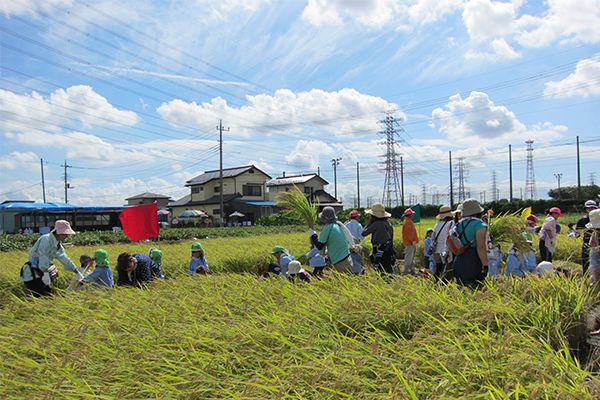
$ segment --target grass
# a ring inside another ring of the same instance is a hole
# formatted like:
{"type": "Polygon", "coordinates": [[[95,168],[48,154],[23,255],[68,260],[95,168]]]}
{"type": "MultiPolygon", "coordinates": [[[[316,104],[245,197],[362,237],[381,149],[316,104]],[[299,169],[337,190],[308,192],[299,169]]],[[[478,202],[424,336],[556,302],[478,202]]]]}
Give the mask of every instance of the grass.
{"type": "MultiPolygon", "coordinates": [[[[19,267],[26,258],[25,252],[0,253],[0,392],[0,398],[169,398],[236,399],[423,398],[514,399],[518,398],[589,399],[600,397],[600,381],[574,358],[584,342],[584,322],[587,311],[600,300],[598,292],[588,289],[581,278],[511,279],[488,282],[483,289],[475,291],[412,277],[401,277],[386,283],[373,274],[362,277],[336,276],[311,284],[289,284],[280,279],[260,280],[253,274],[224,272],[255,271],[269,259],[269,251],[274,244],[282,244],[297,256],[308,250],[308,233],[262,235],[251,238],[219,238],[202,241],[215,276],[185,277],[190,242],[162,245],[165,270],[171,279],[155,283],[144,290],[122,288],[63,293],[48,300],[23,297],[17,277],[19,267]]],[[[147,251],[153,243],[102,246],[108,250],[113,267],[119,251],[147,251]]],[[[93,247],[75,247],[67,250],[74,259],[82,252],[92,253],[93,247]]],[[[560,238],[559,247],[576,249],[578,242],[560,238]]],[[[60,285],[64,287],[68,273],[62,273],[60,285]]]]}

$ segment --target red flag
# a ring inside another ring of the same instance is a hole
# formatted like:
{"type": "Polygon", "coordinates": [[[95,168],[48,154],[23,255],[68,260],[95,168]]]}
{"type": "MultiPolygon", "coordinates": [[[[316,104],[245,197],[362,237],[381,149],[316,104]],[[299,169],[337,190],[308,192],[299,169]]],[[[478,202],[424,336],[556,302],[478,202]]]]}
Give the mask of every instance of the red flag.
{"type": "Polygon", "coordinates": [[[133,241],[138,241],[158,236],[159,234],[159,228],[157,214],[157,207],[156,203],[148,204],[126,208],[120,215],[120,219],[124,234],[133,241]]]}

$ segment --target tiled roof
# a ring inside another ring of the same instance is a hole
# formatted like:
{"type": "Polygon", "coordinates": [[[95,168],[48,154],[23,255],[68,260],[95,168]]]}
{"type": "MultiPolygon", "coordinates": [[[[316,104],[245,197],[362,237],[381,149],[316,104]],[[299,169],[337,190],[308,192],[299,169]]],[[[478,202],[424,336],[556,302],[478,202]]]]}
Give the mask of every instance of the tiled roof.
{"type": "MultiPolygon", "coordinates": [[[[202,174],[195,177],[187,181],[185,186],[199,185],[204,184],[213,180],[219,179],[220,175],[220,170],[214,170],[212,171],[207,171],[202,174]]],[[[267,174],[253,165],[249,165],[247,166],[239,167],[223,169],[223,178],[227,178],[234,177],[238,176],[251,170],[257,171],[267,176],[268,179],[272,178],[267,174]]]]}
{"type": "Polygon", "coordinates": [[[144,199],[157,199],[159,198],[170,199],[170,196],[167,196],[159,194],[149,192],[145,192],[125,199],[125,200],[144,199]]]}
{"type": "Polygon", "coordinates": [[[329,183],[317,174],[308,174],[306,175],[299,175],[295,176],[279,177],[271,180],[266,183],[267,186],[278,186],[298,184],[306,183],[307,182],[314,178],[317,178],[322,181],[325,186],[329,183]]]}

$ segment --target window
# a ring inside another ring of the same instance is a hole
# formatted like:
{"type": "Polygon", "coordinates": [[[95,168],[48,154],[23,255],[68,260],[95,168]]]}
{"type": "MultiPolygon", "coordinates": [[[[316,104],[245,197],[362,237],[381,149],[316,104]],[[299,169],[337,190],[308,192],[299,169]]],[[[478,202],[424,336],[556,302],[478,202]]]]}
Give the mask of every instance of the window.
{"type": "Polygon", "coordinates": [[[213,209],[213,215],[220,215],[220,209],[213,209]]]}
{"type": "Polygon", "coordinates": [[[214,193],[220,193],[220,186],[215,186],[214,189],[214,193]]]}
{"type": "Polygon", "coordinates": [[[245,196],[261,196],[262,194],[262,185],[258,184],[247,184],[242,186],[242,194],[245,196]]]}
{"type": "Polygon", "coordinates": [[[312,194],[313,190],[312,187],[309,187],[305,186],[304,189],[304,193],[308,195],[312,194]]]}
{"type": "Polygon", "coordinates": [[[200,187],[192,187],[191,192],[192,194],[196,194],[200,192],[200,187]]]}

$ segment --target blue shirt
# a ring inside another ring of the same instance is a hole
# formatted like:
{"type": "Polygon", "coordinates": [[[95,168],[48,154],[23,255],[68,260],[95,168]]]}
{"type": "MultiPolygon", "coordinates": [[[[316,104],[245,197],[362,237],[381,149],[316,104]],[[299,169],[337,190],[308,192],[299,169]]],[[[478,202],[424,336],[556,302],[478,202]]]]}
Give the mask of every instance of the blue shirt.
{"type": "Polygon", "coordinates": [[[326,245],[328,253],[331,259],[332,264],[336,264],[350,256],[349,245],[343,231],[337,223],[333,223],[325,226],[321,232],[318,241],[321,243],[326,245]]]}
{"type": "Polygon", "coordinates": [[[344,225],[347,227],[354,239],[357,244],[361,242],[363,238],[362,234],[363,230],[361,223],[354,219],[350,219],[352,220],[346,221],[344,225]]]}
{"type": "Polygon", "coordinates": [[[424,253],[425,257],[430,257],[429,251],[431,246],[432,240],[432,238],[430,237],[426,237],[424,241],[424,253]]]}
{"type": "Polygon", "coordinates": [[[284,277],[288,277],[288,269],[289,263],[296,259],[292,256],[283,254],[285,255],[282,255],[279,261],[279,265],[281,269],[280,274],[284,277]]]}
{"type": "Polygon", "coordinates": [[[210,272],[207,260],[204,257],[200,258],[196,258],[192,257],[189,264],[188,269],[188,274],[191,276],[198,272],[199,269],[203,270],[206,274],[210,272]]]}
{"type": "Polygon", "coordinates": [[[320,250],[315,247],[313,247],[306,255],[306,256],[309,261],[309,266],[314,267],[325,267],[326,265],[326,260],[321,254],[320,250]]]}
{"type": "MultiPolygon", "coordinates": [[[[29,260],[33,266],[37,266],[42,272],[47,270],[53,263],[54,259],[58,259],[66,270],[73,271],[77,269],[76,265],[69,259],[63,247],[56,238],[52,232],[51,233],[45,234],[39,237],[29,252],[29,260]]],[[[25,267],[23,271],[22,279],[26,282],[34,279],[33,275],[29,267],[25,267]]]]}
{"type": "Polygon", "coordinates": [[[100,287],[104,286],[109,287],[113,287],[113,275],[110,267],[106,266],[107,267],[101,266],[97,266],[92,273],[84,278],[85,283],[86,282],[92,283],[96,286],[100,287]]]}
{"type": "Polygon", "coordinates": [[[515,276],[524,277],[526,273],[534,273],[536,270],[536,260],[535,253],[531,250],[523,254],[522,260],[518,253],[515,249],[511,249],[509,252],[506,263],[506,269],[505,274],[511,276],[515,276]]]}

